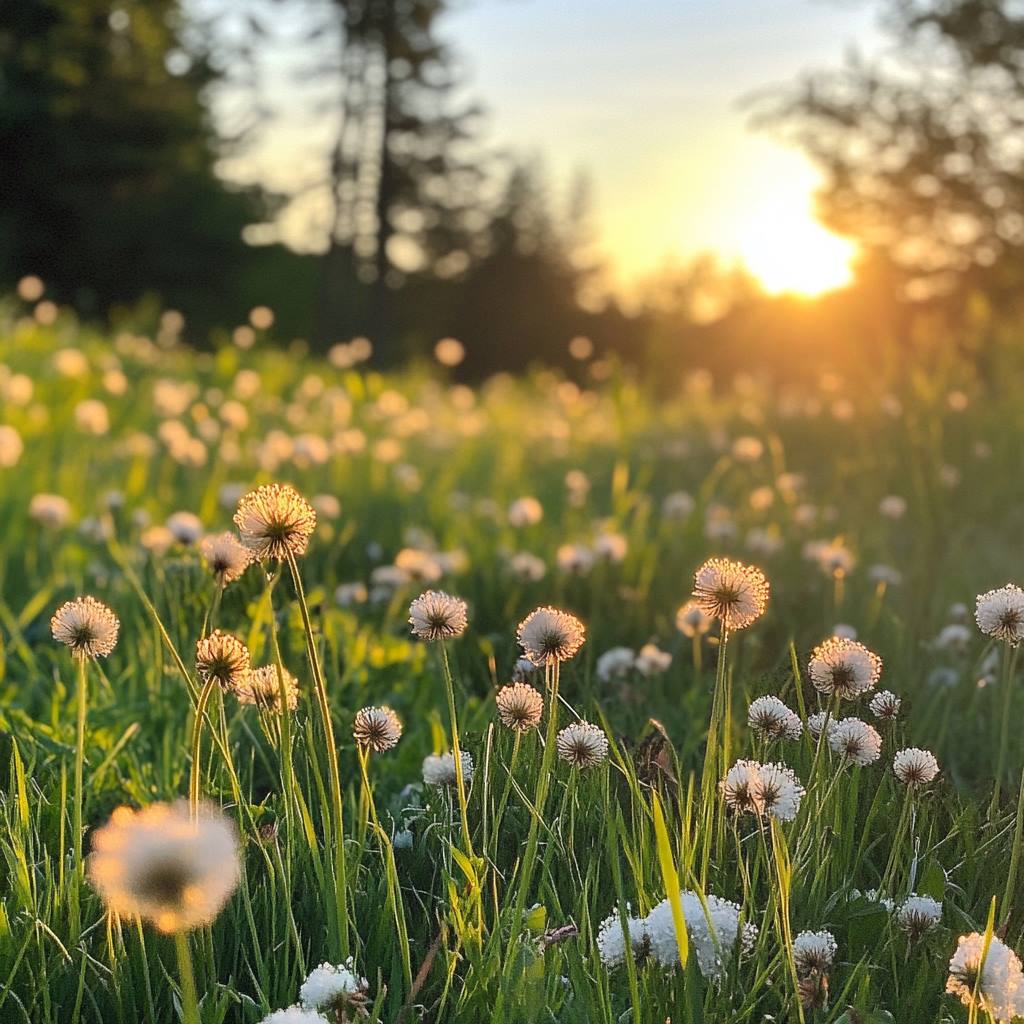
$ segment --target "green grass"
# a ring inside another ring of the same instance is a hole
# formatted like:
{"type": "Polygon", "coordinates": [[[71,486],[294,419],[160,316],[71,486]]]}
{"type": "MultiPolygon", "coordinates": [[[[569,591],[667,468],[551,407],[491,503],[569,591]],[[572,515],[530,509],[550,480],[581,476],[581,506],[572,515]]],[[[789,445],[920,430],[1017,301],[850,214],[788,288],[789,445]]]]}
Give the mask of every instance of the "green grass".
{"type": "Polygon", "coordinates": [[[0,422],[18,430],[25,452],[0,474],[0,757],[9,768],[0,785],[0,1019],[6,1024],[156,1024],[178,1020],[181,994],[174,940],[134,921],[109,918],[74,857],[76,681],[73,659],[49,637],[49,617],[60,602],[88,592],[113,607],[122,622],[117,650],[89,666],[82,846],[115,807],[186,797],[195,766],[202,795],[237,824],[244,865],[240,886],[214,924],[189,935],[202,1023],[254,1022],[293,1002],[309,969],[352,953],[381,1021],[712,1022],[798,1020],[788,936],[828,928],[839,942],[827,1009],[807,1010],[806,1021],[931,1023],[968,1017],[942,989],[958,934],[985,929],[994,896],[996,933],[1017,949],[1022,935],[1019,682],[1011,683],[1009,744],[998,803],[990,809],[1006,688],[973,621],[962,650],[935,647],[951,605],[1020,576],[1022,381],[1009,376],[987,391],[968,376],[833,384],[783,396],[758,381],[720,382],[717,392],[662,383],[662,398],[619,372],[583,390],[545,373],[455,389],[424,367],[390,377],[279,352],[196,354],[134,338],[97,336],[66,318],[44,329],[6,309],[0,323],[0,422]],[[701,778],[717,671],[714,644],[695,648],[674,626],[699,563],[721,553],[761,565],[773,587],[767,615],[730,639],[717,741],[737,756],[786,761],[808,789],[796,821],[764,828],[723,813],[715,776],[701,778]],[[769,750],[744,727],[748,701],[771,692],[805,715],[820,705],[806,677],[807,653],[843,622],[886,661],[881,683],[904,699],[876,765],[842,771],[807,738],[769,750]],[[341,501],[339,517],[322,516],[307,555],[298,562],[310,616],[307,624],[287,565],[272,580],[255,565],[215,603],[216,586],[192,546],[152,550],[151,527],[179,509],[196,513],[209,531],[230,528],[234,506],[222,489],[278,480],[341,501]],[[606,727],[612,746],[607,764],[581,773],[555,760],[536,816],[543,743],[535,730],[517,741],[496,719],[493,694],[513,674],[516,623],[542,603],[570,609],[587,624],[587,644],[561,671],[559,725],[579,714],[606,727]],[[452,745],[442,652],[409,636],[407,605],[426,585],[412,580],[361,605],[339,607],[334,589],[370,577],[406,546],[465,555],[436,585],[468,601],[470,630],[448,644],[462,747],[475,759],[464,837],[456,795],[420,785],[422,757],[452,745]],[[597,927],[618,909],[644,915],[678,885],[735,901],[761,932],[752,952],[730,956],[719,983],[704,980],[682,940],[683,970],[631,959],[611,971],[597,957],[597,927]],[[212,621],[246,641],[258,665],[280,660],[301,683],[287,764],[281,721],[212,691],[197,767],[191,762],[196,708],[195,642],[212,621]],[[891,898],[915,891],[944,901],[942,925],[911,945],[883,907],[853,893],[876,888],[889,868],[891,898]],[[390,704],[406,727],[397,749],[367,759],[365,781],[350,730],[357,708],[390,704]],[[595,665],[604,650],[654,640],[674,657],[664,674],[602,682],[595,665]],[[627,556],[577,577],[556,568],[559,545],[590,542],[605,528],[627,538],[627,556]],[[934,750],[943,773],[909,808],[890,768],[893,752],[910,744],[934,750]],[[342,787],[342,808],[332,802],[331,771],[307,644],[322,664],[342,787]],[[806,542],[841,538],[858,560],[841,584],[803,555],[806,542]],[[53,530],[28,516],[29,501],[40,492],[66,496],[73,521],[53,530]],[[93,397],[106,403],[110,430],[93,436],[76,425],[76,406],[93,397]],[[545,579],[521,583],[509,570],[508,555],[530,550],[548,564],[545,579]],[[514,529],[504,511],[524,494],[542,501],[542,522],[514,529]],[[696,500],[689,517],[667,518],[662,499],[684,489],[696,500]],[[88,357],[82,375],[61,374],[53,356],[68,347],[88,357]],[[745,435],[763,442],[760,459],[737,462],[730,444],[745,435]],[[907,499],[906,516],[890,521],[877,510],[888,493],[907,499]],[[590,490],[574,501],[564,482],[570,469],[585,472],[590,490]],[[729,510],[732,533],[707,536],[716,505],[729,510]],[[902,583],[879,586],[869,570],[880,562],[900,571],[902,583]],[[778,542],[771,554],[747,546],[756,527],[778,542]],[[954,412],[946,396],[953,388],[969,395],[967,409],[954,412]],[[532,826],[536,864],[521,885],[532,826]],[[767,486],[773,502],[756,509],[749,496],[767,486]],[[782,473],[802,475],[798,492],[778,485],[782,473]],[[898,395],[901,414],[884,412],[884,395],[898,395]],[[328,840],[343,817],[345,849],[328,840]],[[655,718],[671,742],[658,752],[655,718]]]}

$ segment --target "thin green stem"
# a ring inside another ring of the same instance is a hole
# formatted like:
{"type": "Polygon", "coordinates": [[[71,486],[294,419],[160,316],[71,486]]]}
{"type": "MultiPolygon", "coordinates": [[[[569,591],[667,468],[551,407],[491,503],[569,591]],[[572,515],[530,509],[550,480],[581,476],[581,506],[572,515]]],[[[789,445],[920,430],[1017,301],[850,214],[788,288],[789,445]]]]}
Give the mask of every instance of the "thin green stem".
{"type": "Polygon", "coordinates": [[[189,788],[189,798],[190,812],[193,819],[197,815],[201,789],[201,749],[202,727],[210,697],[217,683],[216,679],[211,677],[204,685],[200,693],[194,717],[190,748],[191,758],[189,788]]]}
{"type": "Polygon", "coordinates": [[[180,931],[175,934],[175,943],[182,1000],[182,1024],[200,1024],[200,1020],[191,955],[189,948],[187,931],[180,931]]]}
{"type": "Polygon", "coordinates": [[[440,644],[452,738],[452,743],[457,793],[465,851],[470,857],[474,856],[468,820],[468,812],[456,709],[454,694],[454,683],[446,643],[442,640],[440,644]]]}
{"type": "Polygon", "coordinates": [[[1006,764],[1007,753],[1009,744],[1010,718],[1012,707],[1012,685],[1018,649],[1006,645],[1003,653],[1001,678],[1002,696],[1002,715],[1000,725],[1000,736],[993,794],[990,809],[990,816],[997,813],[1006,764]]]}

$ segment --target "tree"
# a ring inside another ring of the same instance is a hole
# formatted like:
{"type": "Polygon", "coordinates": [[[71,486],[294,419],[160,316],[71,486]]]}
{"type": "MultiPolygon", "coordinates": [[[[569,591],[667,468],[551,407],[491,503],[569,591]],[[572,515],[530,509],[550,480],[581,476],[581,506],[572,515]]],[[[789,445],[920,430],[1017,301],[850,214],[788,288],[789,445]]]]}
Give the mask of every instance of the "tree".
{"type": "Polygon", "coordinates": [[[791,89],[761,97],[755,115],[803,147],[826,174],[818,201],[823,219],[831,228],[860,242],[869,262],[891,274],[901,295],[914,299],[940,298],[962,307],[965,296],[981,293],[997,306],[1017,298],[1024,256],[1024,17],[1014,0],[888,0],[883,23],[897,45],[894,54],[870,61],[853,53],[840,70],[807,75],[791,89]]]}
{"type": "Polygon", "coordinates": [[[202,94],[219,78],[196,33],[190,34],[177,0],[25,0],[0,6],[0,194],[0,281],[8,282],[28,272],[41,275],[55,295],[93,312],[154,290],[201,321],[212,322],[227,293],[226,278],[245,255],[241,231],[254,212],[250,196],[228,193],[213,172],[219,149],[208,121],[202,94]]]}

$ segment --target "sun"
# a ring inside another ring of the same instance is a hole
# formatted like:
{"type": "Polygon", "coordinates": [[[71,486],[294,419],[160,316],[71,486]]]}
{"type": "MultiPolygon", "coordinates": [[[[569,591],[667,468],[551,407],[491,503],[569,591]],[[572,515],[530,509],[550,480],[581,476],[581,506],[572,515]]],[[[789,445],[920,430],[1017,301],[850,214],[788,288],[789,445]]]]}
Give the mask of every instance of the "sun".
{"type": "Polygon", "coordinates": [[[852,262],[857,251],[854,243],[829,231],[814,218],[809,194],[792,193],[774,198],[758,209],[740,231],[739,250],[742,261],[768,294],[790,293],[810,297],[843,287],[852,280],[852,262]]]}

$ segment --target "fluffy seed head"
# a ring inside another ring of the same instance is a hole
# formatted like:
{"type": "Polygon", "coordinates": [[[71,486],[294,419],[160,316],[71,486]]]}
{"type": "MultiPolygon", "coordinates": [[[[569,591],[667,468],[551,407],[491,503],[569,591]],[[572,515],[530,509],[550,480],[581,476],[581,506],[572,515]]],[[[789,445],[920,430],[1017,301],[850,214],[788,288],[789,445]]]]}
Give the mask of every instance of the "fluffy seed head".
{"type": "Polygon", "coordinates": [[[1024,637],[1024,590],[1014,584],[1007,584],[1001,588],[989,591],[977,597],[975,618],[979,628],[982,632],[1014,646],[1018,645],[1024,637]]]}
{"type": "Polygon", "coordinates": [[[759,801],[762,814],[766,814],[780,821],[791,821],[796,817],[805,791],[792,769],[782,763],[770,763],[760,765],[758,773],[759,777],[759,801]]]}
{"type": "MultiPolygon", "coordinates": [[[[282,709],[280,683],[276,664],[251,669],[232,685],[232,690],[240,704],[253,705],[280,714],[282,709]]],[[[295,710],[298,702],[298,682],[291,673],[283,668],[282,673],[288,710],[295,710]]]]}
{"type": "Polygon", "coordinates": [[[868,705],[873,715],[878,719],[884,721],[894,721],[898,716],[901,705],[901,699],[889,690],[883,690],[875,694],[871,699],[868,705]]]}
{"type": "Polygon", "coordinates": [[[709,632],[713,624],[713,618],[705,613],[700,604],[694,600],[690,600],[680,607],[676,615],[676,628],[687,637],[691,638],[704,635],[709,632]]]}
{"type": "Polygon", "coordinates": [[[760,796],[760,763],[752,760],[739,760],[729,770],[724,780],[719,784],[727,806],[737,814],[750,813],[759,814],[761,809],[760,796]]]}
{"type": "Polygon", "coordinates": [[[813,970],[824,974],[832,963],[838,948],[836,940],[830,932],[823,930],[821,931],[802,931],[793,941],[793,956],[798,973],[802,976],[808,976],[813,970]]]}
{"type": "Polygon", "coordinates": [[[393,748],[398,742],[402,734],[402,725],[396,713],[388,706],[362,708],[356,713],[353,726],[353,736],[357,743],[379,753],[393,748]]]}
{"type": "Polygon", "coordinates": [[[118,618],[109,607],[91,596],[82,596],[60,606],[51,618],[51,632],[54,639],[70,648],[74,657],[79,658],[108,656],[116,646],[120,624],[118,618]]]}
{"type": "Polygon", "coordinates": [[[712,558],[704,563],[696,572],[693,596],[696,603],[707,616],[721,620],[723,627],[730,631],[747,627],[763,614],[766,608],[770,590],[769,583],[760,569],[735,561],[719,558],[712,558]]]}
{"type": "Polygon", "coordinates": [[[934,780],[939,773],[939,765],[934,755],[929,751],[918,748],[907,748],[900,751],[894,756],[893,771],[898,780],[909,787],[916,787],[925,785],[934,780]]]}
{"type": "Polygon", "coordinates": [[[453,638],[461,635],[467,627],[467,604],[458,598],[441,591],[428,590],[411,602],[409,622],[415,635],[421,639],[431,641],[453,638]]]}
{"type": "MultiPolygon", "coordinates": [[[[447,786],[454,786],[456,782],[455,760],[453,754],[449,753],[429,755],[424,759],[422,767],[422,776],[425,784],[438,787],[447,786]]],[[[464,784],[468,783],[473,776],[474,766],[472,757],[468,751],[460,751],[462,772],[464,784]]]]}
{"type": "Polygon", "coordinates": [[[259,487],[240,498],[233,520],[239,531],[241,543],[252,552],[252,558],[262,561],[269,559],[284,561],[290,556],[297,557],[305,554],[310,538],[316,527],[317,518],[315,509],[290,485],[272,484],[259,487]]]}
{"type": "Polygon", "coordinates": [[[108,823],[94,832],[88,866],[88,877],[110,911],[124,917],[139,916],[152,922],[160,931],[171,933],[211,924],[238,883],[239,859],[234,826],[218,812],[206,808],[192,821],[187,804],[154,804],[137,812],[124,806],[114,811],[108,823]]]}
{"type": "Polygon", "coordinates": [[[518,682],[502,687],[498,692],[495,699],[500,720],[508,728],[522,732],[535,728],[539,725],[543,710],[543,698],[538,690],[526,683],[518,682]]]}
{"type": "Polygon", "coordinates": [[[563,728],[557,735],[557,752],[560,758],[577,768],[586,768],[598,765],[607,758],[609,743],[603,730],[592,724],[580,721],[563,728]]]}
{"type": "Polygon", "coordinates": [[[1024,1012],[1024,978],[1019,957],[996,936],[990,936],[986,951],[986,936],[980,932],[959,937],[957,951],[950,960],[946,991],[958,997],[965,1006],[975,1006],[1002,1024],[1024,1012]]]}
{"type": "Polygon", "coordinates": [[[881,737],[873,727],[859,719],[851,717],[837,722],[829,732],[828,742],[832,750],[845,762],[861,766],[865,766],[878,760],[881,752],[881,737]]]}
{"type": "Polygon", "coordinates": [[[609,969],[619,966],[625,962],[627,941],[632,948],[634,957],[637,961],[643,961],[650,952],[650,942],[646,919],[627,916],[628,941],[618,913],[614,912],[600,924],[596,938],[598,952],[603,965],[609,969]]]}
{"type": "Polygon", "coordinates": [[[244,688],[251,666],[251,655],[245,644],[234,635],[225,633],[218,629],[208,636],[202,638],[197,642],[196,653],[196,669],[203,681],[216,680],[224,690],[236,691],[244,688]]]}
{"type": "Polygon", "coordinates": [[[302,1006],[307,1009],[333,1011],[341,1021],[349,1019],[343,1014],[348,1010],[355,1011],[356,1016],[363,1016],[358,1011],[365,1006],[368,996],[368,981],[356,973],[352,957],[339,965],[324,963],[312,971],[300,987],[299,996],[302,1006]]]}
{"type": "Polygon", "coordinates": [[[911,941],[917,941],[940,922],[942,913],[942,903],[930,897],[913,894],[896,910],[896,919],[898,924],[907,934],[911,941]]]}
{"type": "Polygon", "coordinates": [[[833,636],[816,647],[812,653],[808,668],[812,683],[819,692],[849,700],[855,699],[875,686],[881,674],[882,660],[861,643],[855,640],[833,636]]]}
{"type": "Polygon", "coordinates": [[[527,658],[537,665],[553,664],[570,659],[578,652],[585,639],[585,628],[578,618],[569,613],[545,605],[531,612],[518,626],[517,639],[527,658]]]}
{"type": "Polygon", "coordinates": [[[219,534],[206,536],[200,543],[200,550],[207,565],[221,587],[241,577],[252,560],[252,551],[244,545],[229,531],[219,534]]]}
{"type": "Polygon", "coordinates": [[[772,740],[797,740],[802,732],[802,724],[798,715],[789,708],[778,698],[772,695],[765,695],[754,700],[748,708],[748,725],[763,737],[772,740]]]}
{"type": "MultiPolygon", "coordinates": [[[[703,900],[694,892],[684,890],[680,895],[680,903],[692,951],[695,956],[702,975],[710,981],[721,978],[726,963],[741,940],[740,909],[738,905],[711,894],[706,895],[703,900]]],[[[653,908],[646,921],[646,929],[652,954],[664,967],[673,968],[679,965],[678,944],[670,902],[666,899],[653,908]]]]}

